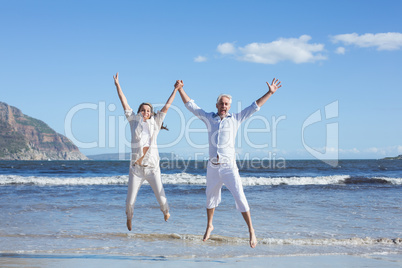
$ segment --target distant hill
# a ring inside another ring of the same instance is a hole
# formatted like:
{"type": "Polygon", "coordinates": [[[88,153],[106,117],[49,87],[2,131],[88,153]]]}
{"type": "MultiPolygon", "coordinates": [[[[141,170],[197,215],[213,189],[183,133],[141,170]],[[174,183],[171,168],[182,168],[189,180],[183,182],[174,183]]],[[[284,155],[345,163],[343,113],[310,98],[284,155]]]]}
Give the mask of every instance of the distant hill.
{"type": "MultiPolygon", "coordinates": [[[[130,153],[121,154],[117,153],[109,153],[111,154],[106,154],[90,155],[86,156],[91,160],[130,160],[130,153]]],[[[173,153],[160,153],[160,159],[163,160],[172,160],[176,159],[177,155],[173,153]]]]}
{"type": "Polygon", "coordinates": [[[24,114],[18,109],[3,102],[0,102],[0,160],[85,160],[88,158],[81,153],[77,147],[65,136],[59,134],[42,121],[28,116],[24,114]]]}
{"type": "Polygon", "coordinates": [[[402,155],[398,155],[400,156],[392,157],[386,157],[382,159],[386,160],[402,160],[402,155]]]}

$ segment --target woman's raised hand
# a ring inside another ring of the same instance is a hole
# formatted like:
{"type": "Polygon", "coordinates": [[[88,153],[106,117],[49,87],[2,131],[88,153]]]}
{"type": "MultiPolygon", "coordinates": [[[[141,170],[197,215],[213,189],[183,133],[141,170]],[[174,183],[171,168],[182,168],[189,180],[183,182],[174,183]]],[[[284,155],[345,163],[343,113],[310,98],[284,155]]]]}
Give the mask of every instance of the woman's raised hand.
{"type": "Polygon", "coordinates": [[[118,77],[118,73],[117,72],[115,76],[113,76],[115,85],[117,86],[119,83],[118,77]]]}

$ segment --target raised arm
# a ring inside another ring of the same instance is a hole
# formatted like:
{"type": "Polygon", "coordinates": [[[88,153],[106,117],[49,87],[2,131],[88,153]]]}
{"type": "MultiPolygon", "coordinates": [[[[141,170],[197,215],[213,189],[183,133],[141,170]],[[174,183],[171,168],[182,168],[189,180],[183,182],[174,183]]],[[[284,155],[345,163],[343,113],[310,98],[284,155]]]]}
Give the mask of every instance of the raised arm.
{"type": "Polygon", "coordinates": [[[167,101],[165,105],[161,110],[161,112],[166,113],[170,107],[175,97],[176,93],[180,86],[180,83],[182,88],[182,81],[180,80],[177,80],[174,86],[174,89],[167,101]],[[181,81],[181,84],[180,82],[181,81]]]}
{"type": "Polygon", "coordinates": [[[272,83],[270,84],[267,82],[266,82],[268,86],[269,90],[268,92],[256,101],[256,104],[260,107],[265,104],[265,103],[276,91],[278,89],[281,87],[281,82],[277,79],[274,78],[272,81],[272,83]]]}
{"type": "Polygon", "coordinates": [[[124,110],[129,110],[131,109],[129,105],[128,104],[127,100],[119,84],[118,75],[118,73],[117,72],[115,76],[113,76],[115,85],[117,90],[118,95],[119,97],[124,110]]]}
{"type": "Polygon", "coordinates": [[[179,87],[178,89],[183,102],[185,104],[191,100],[189,96],[186,93],[183,88],[184,86],[184,84],[182,80],[179,80],[175,83],[179,83],[179,87]]]}

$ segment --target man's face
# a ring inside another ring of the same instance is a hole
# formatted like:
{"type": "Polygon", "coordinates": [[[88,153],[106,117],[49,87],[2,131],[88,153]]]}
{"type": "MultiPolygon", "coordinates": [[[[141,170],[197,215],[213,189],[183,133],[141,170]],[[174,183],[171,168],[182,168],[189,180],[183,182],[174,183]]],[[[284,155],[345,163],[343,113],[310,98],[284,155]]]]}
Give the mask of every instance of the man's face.
{"type": "Polygon", "coordinates": [[[222,97],[216,105],[216,106],[218,110],[218,115],[222,118],[226,117],[228,113],[231,106],[230,101],[230,99],[226,97],[222,97]]]}

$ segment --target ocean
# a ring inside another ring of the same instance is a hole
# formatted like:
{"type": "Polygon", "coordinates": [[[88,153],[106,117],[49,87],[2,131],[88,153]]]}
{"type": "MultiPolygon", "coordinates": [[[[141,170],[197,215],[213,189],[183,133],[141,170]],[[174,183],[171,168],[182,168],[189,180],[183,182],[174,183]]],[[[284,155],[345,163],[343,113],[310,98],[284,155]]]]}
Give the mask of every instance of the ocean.
{"type": "Polygon", "coordinates": [[[133,229],[130,233],[126,227],[125,202],[127,187],[129,161],[0,161],[0,257],[15,256],[114,256],[136,258],[140,260],[167,259],[218,259],[266,257],[334,255],[363,255],[402,256],[402,160],[342,160],[334,167],[318,160],[288,160],[274,165],[268,161],[239,161],[238,164],[258,241],[256,249],[249,248],[247,227],[240,213],[236,210],[234,200],[229,191],[223,187],[221,204],[216,209],[214,219],[214,230],[209,241],[203,242],[202,238],[206,227],[205,190],[206,161],[187,161],[165,160],[161,162],[162,179],[170,207],[171,218],[166,222],[150,187],[147,183],[141,187],[134,209],[133,229]]]}

